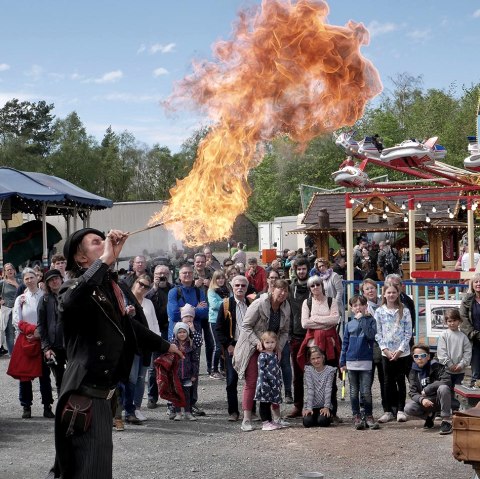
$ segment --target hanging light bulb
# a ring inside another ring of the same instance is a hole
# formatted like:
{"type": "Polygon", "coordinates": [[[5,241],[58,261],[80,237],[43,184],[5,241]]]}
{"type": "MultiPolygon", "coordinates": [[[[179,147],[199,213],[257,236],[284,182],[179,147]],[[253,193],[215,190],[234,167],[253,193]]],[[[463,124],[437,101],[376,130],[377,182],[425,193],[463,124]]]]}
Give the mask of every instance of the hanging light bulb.
{"type": "Polygon", "coordinates": [[[373,206],[371,203],[369,203],[368,208],[371,212],[372,211],[374,207],[373,206]]]}
{"type": "Polygon", "coordinates": [[[416,207],[418,208],[416,209],[421,209],[422,205],[420,201],[418,201],[416,207]]]}
{"type": "Polygon", "coordinates": [[[403,200],[401,207],[402,210],[405,210],[406,208],[405,200],[404,202],[403,200]]]}
{"type": "Polygon", "coordinates": [[[353,198],[351,198],[350,201],[351,204],[354,204],[355,203],[355,199],[353,198]]]}
{"type": "Polygon", "coordinates": [[[464,204],[462,204],[461,207],[462,210],[466,210],[466,205],[464,204]]]}
{"type": "Polygon", "coordinates": [[[365,214],[368,210],[366,206],[363,206],[362,210],[365,214]]]}
{"type": "Polygon", "coordinates": [[[403,220],[406,224],[408,221],[408,217],[405,213],[404,215],[403,220]]]}
{"type": "Polygon", "coordinates": [[[451,209],[450,206],[447,206],[447,213],[451,214],[449,213],[451,213],[451,209]]]}
{"type": "Polygon", "coordinates": [[[387,219],[387,214],[384,212],[382,216],[383,219],[387,219]]]}
{"type": "Polygon", "coordinates": [[[436,213],[437,210],[435,206],[436,205],[432,206],[432,213],[436,213]]]}
{"type": "Polygon", "coordinates": [[[390,210],[390,209],[388,205],[386,205],[384,210],[387,214],[390,210]]]}
{"type": "Polygon", "coordinates": [[[427,212],[425,216],[425,221],[428,223],[430,223],[431,220],[427,212]]]}
{"type": "Polygon", "coordinates": [[[472,211],[475,211],[477,209],[478,205],[479,204],[475,201],[472,205],[472,211]]]}

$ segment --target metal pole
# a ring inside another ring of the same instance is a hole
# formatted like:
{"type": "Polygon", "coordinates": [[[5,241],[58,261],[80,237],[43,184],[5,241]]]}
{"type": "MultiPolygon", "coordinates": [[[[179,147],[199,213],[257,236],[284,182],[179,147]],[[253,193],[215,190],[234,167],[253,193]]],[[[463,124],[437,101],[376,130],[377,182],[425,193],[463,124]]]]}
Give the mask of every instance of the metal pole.
{"type": "MultiPolygon", "coordinates": [[[[353,215],[352,204],[350,200],[350,196],[348,193],[345,195],[346,221],[346,242],[347,262],[347,281],[353,281],[354,279],[353,249],[354,248],[353,241],[353,215]]],[[[347,289],[347,304],[354,289],[353,287],[347,289]]],[[[350,284],[353,286],[353,283],[350,284]]]]}
{"type": "Polygon", "coordinates": [[[0,203],[0,270],[3,270],[3,232],[2,215],[2,211],[4,200],[1,200],[0,203]]]}
{"type": "Polygon", "coordinates": [[[474,234],[474,212],[472,208],[472,202],[471,197],[467,200],[467,226],[468,230],[467,235],[468,244],[469,260],[469,270],[473,270],[474,266],[475,245],[474,234]]]}
{"type": "Polygon", "coordinates": [[[408,209],[409,209],[408,213],[409,225],[408,229],[409,233],[409,261],[410,279],[411,277],[411,273],[415,270],[416,266],[415,245],[415,201],[413,197],[409,197],[408,202],[408,209]]]}
{"type": "Polygon", "coordinates": [[[42,254],[42,263],[45,270],[48,268],[48,248],[47,235],[46,218],[47,204],[43,202],[42,207],[42,242],[43,250],[42,248],[43,253],[42,254]]]}

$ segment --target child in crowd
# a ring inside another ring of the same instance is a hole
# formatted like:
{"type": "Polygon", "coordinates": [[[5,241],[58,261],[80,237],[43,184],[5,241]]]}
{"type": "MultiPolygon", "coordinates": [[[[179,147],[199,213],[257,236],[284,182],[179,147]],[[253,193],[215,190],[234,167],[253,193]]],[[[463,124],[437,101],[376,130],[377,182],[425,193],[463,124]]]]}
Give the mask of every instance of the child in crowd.
{"type": "Polygon", "coordinates": [[[444,365],[430,360],[430,350],[428,346],[423,344],[417,344],[412,347],[413,364],[408,378],[410,386],[409,393],[412,402],[407,403],[405,410],[408,415],[413,416],[421,417],[425,419],[424,428],[429,429],[434,427],[434,416],[436,411],[440,411],[442,422],[440,428],[440,434],[444,435],[452,433],[451,415],[451,379],[444,365]]]}
{"type": "Polygon", "coordinates": [[[198,420],[191,413],[191,409],[193,397],[193,384],[198,380],[199,370],[199,356],[196,351],[202,344],[202,339],[201,334],[195,330],[194,321],[195,310],[192,305],[186,304],[181,310],[181,321],[176,323],[174,327],[174,338],[172,341],[184,355],[184,359],[179,362],[178,374],[181,381],[186,403],[183,414],[182,409],[174,404],[176,414],[174,420],[178,421],[184,419],[193,421],[198,420]]]}
{"type": "MultiPolygon", "coordinates": [[[[382,354],[377,341],[374,341],[373,350],[372,378],[372,387],[373,385],[376,371],[380,387],[381,401],[384,414],[388,411],[385,395],[384,378],[384,373],[382,361],[382,354]]],[[[367,300],[367,311],[373,318],[376,311],[381,304],[381,301],[377,293],[377,284],[374,280],[366,278],[360,285],[360,292],[367,300]]]]}
{"type": "Polygon", "coordinates": [[[400,302],[400,286],[386,281],[382,290],[382,305],[376,310],[375,315],[377,330],[376,339],[382,352],[382,361],[384,372],[384,383],[386,407],[387,411],[378,419],[378,423],[385,423],[395,419],[395,413],[397,422],[404,422],[408,419],[404,411],[406,396],[406,378],[410,369],[410,363],[409,342],[412,336],[412,322],[409,310],[400,302]]]}
{"type": "Polygon", "coordinates": [[[307,351],[307,359],[308,363],[305,367],[304,376],[305,389],[306,389],[304,408],[302,412],[303,416],[303,424],[305,428],[316,427],[329,427],[332,421],[332,404],[331,402],[333,383],[335,379],[336,368],[325,364],[326,360],[325,353],[317,346],[312,346],[307,351]]]}
{"type": "Polygon", "coordinates": [[[455,308],[451,308],[446,310],[444,317],[448,329],[439,336],[437,346],[437,356],[438,360],[441,364],[446,366],[446,371],[450,374],[452,385],[461,384],[465,375],[465,368],[470,365],[472,353],[472,346],[468,338],[459,328],[462,321],[459,310],[455,308]]]}
{"type": "Polygon", "coordinates": [[[341,372],[348,371],[350,390],[350,398],[353,416],[354,428],[362,431],[365,427],[378,428],[373,417],[371,384],[372,386],[372,375],[373,345],[376,332],[376,324],[374,318],[367,312],[367,299],[363,296],[354,295],[349,301],[350,307],[354,317],[345,326],[340,363],[341,372]],[[362,418],[360,412],[360,397],[364,406],[366,418],[362,418]]]}
{"type": "Polygon", "coordinates": [[[281,370],[276,352],[277,344],[277,335],[273,332],[267,331],[262,334],[260,339],[262,343],[263,349],[258,358],[258,376],[255,395],[254,399],[261,402],[259,409],[261,420],[263,421],[262,430],[269,431],[282,428],[282,424],[274,421],[272,417],[272,404],[278,406],[282,401],[281,395],[282,385],[282,377],[281,370]]]}

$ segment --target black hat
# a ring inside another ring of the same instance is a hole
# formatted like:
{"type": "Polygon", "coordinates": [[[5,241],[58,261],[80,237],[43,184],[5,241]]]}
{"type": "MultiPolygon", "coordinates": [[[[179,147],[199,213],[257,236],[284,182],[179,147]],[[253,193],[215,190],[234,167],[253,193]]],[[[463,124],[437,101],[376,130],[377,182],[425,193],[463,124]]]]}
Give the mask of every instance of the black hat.
{"type": "Polygon", "coordinates": [[[52,270],[48,270],[45,274],[44,279],[45,284],[47,284],[49,280],[53,278],[58,277],[62,278],[62,276],[61,272],[57,269],[50,269],[52,270]]]}
{"type": "Polygon", "coordinates": [[[87,234],[95,234],[99,236],[105,241],[105,234],[97,229],[91,228],[85,228],[75,232],[67,238],[65,243],[63,252],[65,257],[67,261],[66,269],[70,271],[75,270],[78,266],[74,260],[74,256],[77,252],[79,245],[83,239],[87,234]]]}

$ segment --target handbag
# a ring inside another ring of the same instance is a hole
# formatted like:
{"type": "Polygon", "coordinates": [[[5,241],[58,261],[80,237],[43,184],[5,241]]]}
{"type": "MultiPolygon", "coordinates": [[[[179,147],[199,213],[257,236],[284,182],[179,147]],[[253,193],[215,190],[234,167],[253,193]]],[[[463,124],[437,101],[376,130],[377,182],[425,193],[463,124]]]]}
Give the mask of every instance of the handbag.
{"type": "Polygon", "coordinates": [[[92,399],[88,397],[73,393],[70,396],[62,412],[61,419],[62,425],[66,427],[66,437],[69,437],[76,433],[81,434],[87,432],[90,426],[92,418],[92,399]]]}

